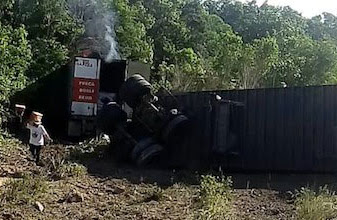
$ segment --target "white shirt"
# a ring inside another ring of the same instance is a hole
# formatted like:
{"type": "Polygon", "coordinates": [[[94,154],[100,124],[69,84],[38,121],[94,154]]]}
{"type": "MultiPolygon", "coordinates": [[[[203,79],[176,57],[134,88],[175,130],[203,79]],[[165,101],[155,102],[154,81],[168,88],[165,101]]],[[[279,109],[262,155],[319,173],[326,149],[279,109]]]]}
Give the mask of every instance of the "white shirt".
{"type": "Polygon", "coordinates": [[[35,145],[36,146],[40,146],[44,145],[44,135],[48,135],[43,125],[39,125],[36,127],[29,124],[27,124],[27,127],[30,131],[30,137],[29,144],[35,145]]]}

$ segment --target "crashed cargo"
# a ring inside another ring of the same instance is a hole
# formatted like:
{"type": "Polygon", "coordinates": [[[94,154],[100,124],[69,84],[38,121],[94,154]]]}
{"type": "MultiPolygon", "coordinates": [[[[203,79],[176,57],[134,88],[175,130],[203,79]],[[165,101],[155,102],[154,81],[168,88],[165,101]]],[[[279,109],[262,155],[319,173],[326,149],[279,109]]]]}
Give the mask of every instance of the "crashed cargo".
{"type": "Polygon", "coordinates": [[[128,79],[121,87],[119,91],[120,100],[122,105],[112,102],[106,103],[98,114],[97,121],[98,128],[111,136],[112,144],[119,156],[125,160],[130,160],[140,166],[147,166],[151,165],[160,166],[179,166],[180,164],[174,160],[178,151],[186,147],[189,136],[188,135],[191,127],[191,123],[189,119],[177,109],[167,109],[160,105],[156,96],[152,92],[151,84],[147,81],[139,74],[135,74],[128,79]],[[128,120],[126,112],[123,109],[123,104],[130,106],[133,110],[132,118],[128,120]]]}

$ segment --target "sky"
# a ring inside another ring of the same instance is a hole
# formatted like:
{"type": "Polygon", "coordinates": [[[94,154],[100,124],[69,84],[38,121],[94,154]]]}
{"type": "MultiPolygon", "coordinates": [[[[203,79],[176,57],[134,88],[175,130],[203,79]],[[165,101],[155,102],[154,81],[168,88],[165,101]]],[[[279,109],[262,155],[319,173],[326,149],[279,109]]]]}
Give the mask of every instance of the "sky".
{"type": "MultiPolygon", "coordinates": [[[[294,9],[300,12],[304,16],[309,18],[320,14],[323,12],[328,12],[337,15],[337,0],[268,0],[268,4],[278,6],[289,6],[294,9]]],[[[266,0],[257,0],[258,4],[262,4],[266,0]]],[[[247,1],[251,1],[249,0],[239,0],[243,2],[247,1]]]]}

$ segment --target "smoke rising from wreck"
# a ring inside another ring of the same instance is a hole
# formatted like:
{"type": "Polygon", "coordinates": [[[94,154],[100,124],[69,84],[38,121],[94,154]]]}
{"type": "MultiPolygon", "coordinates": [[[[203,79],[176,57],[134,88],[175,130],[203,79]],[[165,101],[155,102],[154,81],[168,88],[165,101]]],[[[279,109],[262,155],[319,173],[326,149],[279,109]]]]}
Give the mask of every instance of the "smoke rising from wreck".
{"type": "Polygon", "coordinates": [[[110,26],[106,26],[107,32],[106,30],[105,36],[105,40],[109,42],[110,44],[110,48],[109,52],[106,57],[105,60],[106,62],[110,62],[114,59],[120,59],[120,57],[118,53],[117,48],[118,46],[116,41],[114,37],[112,36],[115,36],[113,31],[110,26]]]}
{"type": "Polygon", "coordinates": [[[114,11],[106,9],[108,7],[104,7],[100,1],[90,0],[68,0],[68,6],[71,13],[84,24],[85,30],[83,42],[82,48],[90,49],[99,53],[101,57],[104,57],[106,62],[110,62],[114,59],[121,59],[118,50],[118,44],[116,40],[115,26],[117,19],[115,15],[114,11]]]}

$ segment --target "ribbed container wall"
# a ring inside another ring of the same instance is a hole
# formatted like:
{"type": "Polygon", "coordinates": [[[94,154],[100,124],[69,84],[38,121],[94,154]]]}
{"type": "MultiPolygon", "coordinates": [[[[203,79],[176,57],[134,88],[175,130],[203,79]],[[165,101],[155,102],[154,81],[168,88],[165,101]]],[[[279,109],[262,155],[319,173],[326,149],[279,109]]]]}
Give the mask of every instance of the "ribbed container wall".
{"type": "MultiPolygon", "coordinates": [[[[224,169],[248,171],[280,171],[303,172],[337,172],[337,86],[318,86],[316,87],[305,87],[283,88],[203,92],[187,93],[175,95],[178,105],[196,122],[196,132],[191,149],[191,156],[188,163],[193,167],[206,168],[212,164],[212,142],[214,133],[211,106],[211,100],[215,93],[225,99],[243,103],[244,107],[240,114],[231,115],[233,121],[240,122],[239,156],[233,160],[223,157],[224,169]]],[[[170,98],[165,98],[163,103],[170,103],[170,98]]]]}

